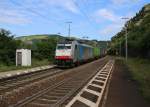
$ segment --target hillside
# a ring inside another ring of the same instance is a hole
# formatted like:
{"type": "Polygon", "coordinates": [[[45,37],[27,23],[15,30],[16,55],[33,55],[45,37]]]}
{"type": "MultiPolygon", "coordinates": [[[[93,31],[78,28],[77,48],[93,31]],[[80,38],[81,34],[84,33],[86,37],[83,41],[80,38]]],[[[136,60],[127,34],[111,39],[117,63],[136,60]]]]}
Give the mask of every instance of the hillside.
{"type": "MultiPolygon", "coordinates": [[[[137,57],[141,57],[150,58],[150,4],[147,4],[137,13],[135,17],[134,17],[125,24],[125,25],[127,28],[128,44],[128,52],[129,56],[137,57]]],[[[125,37],[125,29],[122,29],[121,32],[117,33],[113,38],[112,36],[111,45],[111,50],[109,50],[113,53],[119,52],[121,55],[124,55],[125,37]],[[121,52],[120,50],[121,48],[121,52]]]]}
{"type": "MultiPolygon", "coordinates": [[[[68,37],[60,36],[62,35],[50,34],[37,34],[39,35],[35,35],[23,36],[15,38],[16,40],[20,40],[24,42],[25,43],[30,44],[34,44],[35,42],[44,41],[50,39],[57,39],[59,41],[66,39],[68,39],[68,37]]],[[[72,37],[71,38],[71,39],[76,40],[82,41],[83,43],[88,44],[94,46],[98,46],[102,48],[107,48],[107,41],[103,41],[91,40],[83,40],[78,38],[72,37]]]]}
{"type": "Polygon", "coordinates": [[[56,38],[64,38],[62,36],[54,34],[39,34],[41,35],[37,34],[39,35],[31,35],[18,37],[17,36],[16,40],[27,41],[41,40],[45,40],[46,39],[55,37],[56,38]]]}

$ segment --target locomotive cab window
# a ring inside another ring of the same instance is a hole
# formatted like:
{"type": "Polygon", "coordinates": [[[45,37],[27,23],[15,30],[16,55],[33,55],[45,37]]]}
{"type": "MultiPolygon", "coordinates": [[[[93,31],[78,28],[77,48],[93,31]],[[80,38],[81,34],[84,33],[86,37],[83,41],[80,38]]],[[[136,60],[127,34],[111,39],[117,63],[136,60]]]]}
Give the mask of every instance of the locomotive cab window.
{"type": "Polygon", "coordinates": [[[77,45],[75,45],[75,49],[77,49],[77,45]]]}
{"type": "Polygon", "coordinates": [[[71,46],[57,46],[57,49],[71,49],[71,46]]]}

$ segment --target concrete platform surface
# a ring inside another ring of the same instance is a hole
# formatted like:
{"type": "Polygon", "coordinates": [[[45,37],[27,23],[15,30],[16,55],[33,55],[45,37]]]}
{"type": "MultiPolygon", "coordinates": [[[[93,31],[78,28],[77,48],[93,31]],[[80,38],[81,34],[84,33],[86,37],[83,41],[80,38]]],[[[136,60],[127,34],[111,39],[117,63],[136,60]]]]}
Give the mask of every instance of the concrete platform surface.
{"type": "Polygon", "coordinates": [[[18,75],[21,75],[33,72],[35,72],[48,69],[55,67],[55,65],[45,65],[47,66],[43,66],[31,68],[21,70],[17,70],[2,72],[0,72],[0,79],[11,77],[18,75]]]}

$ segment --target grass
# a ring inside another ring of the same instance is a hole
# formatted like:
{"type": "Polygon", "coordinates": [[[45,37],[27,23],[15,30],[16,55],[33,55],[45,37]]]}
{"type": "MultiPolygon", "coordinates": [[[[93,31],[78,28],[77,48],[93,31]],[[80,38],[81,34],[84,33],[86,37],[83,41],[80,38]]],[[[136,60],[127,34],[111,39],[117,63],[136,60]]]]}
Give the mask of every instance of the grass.
{"type": "Polygon", "coordinates": [[[32,59],[32,65],[35,66],[40,66],[52,64],[52,62],[50,62],[50,61],[46,59],[42,60],[32,59]]]}
{"type": "Polygon", "coordinates": [[[128,65],[129,70],[131,73],[132,78],[139,84],[139,87],[140,91],[144,97],[145,98],[150,102],[150,60],[145,59],[133,58],[129,58],[127,62],[127,67],[128,65]]]}
{"type": "Polygon", "coordinates": [[[42,60],[32,59],[32,66],[26,66],[28,67],[22,66],[18,66],[14,65],[8,66],[1,64],[0,65],[0,72],[10,71],[15,70],[25,69],[30,68],[41,66],[47,65],[51,64],[50,61],[46,60],[47,59],[42,60]]]}

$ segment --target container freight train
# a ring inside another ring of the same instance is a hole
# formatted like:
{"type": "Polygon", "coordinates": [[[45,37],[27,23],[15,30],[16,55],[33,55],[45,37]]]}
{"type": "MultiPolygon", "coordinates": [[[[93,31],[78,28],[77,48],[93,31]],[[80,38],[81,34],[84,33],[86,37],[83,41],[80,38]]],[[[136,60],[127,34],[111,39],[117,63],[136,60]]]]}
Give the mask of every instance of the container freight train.
{"type": "Polygon", "coordinates": [[[59,66],[65,67],[66,66],[73,66],[78,65],[82,63],[90,61],[96,58],[98,58],[103,55],[104,55],[104,52],[102,52],[101,53],[100,48],[96,47],[93,47],[89,45],[80,43],[81,42],[75,41],[65,41],[58,43],[56,47],[55,58],[55,63],[59,66]]]}

